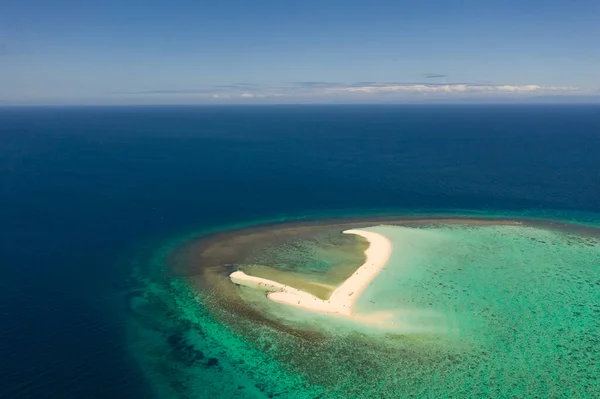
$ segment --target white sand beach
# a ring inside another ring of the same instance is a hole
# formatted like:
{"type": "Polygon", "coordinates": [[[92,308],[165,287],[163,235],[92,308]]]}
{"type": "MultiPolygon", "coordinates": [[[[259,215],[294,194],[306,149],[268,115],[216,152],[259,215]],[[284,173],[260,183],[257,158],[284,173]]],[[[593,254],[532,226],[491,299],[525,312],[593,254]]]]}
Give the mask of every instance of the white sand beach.
{"type": "Polygon", "coordinates": [[[362,236],[369,241],[369,246],[365,252],[366,258],[365,263],[358,268],[355,273],[342,283],[338,288],[334,290],[329,299],[323,300],[301,290],[267,279],[250,276],[241,271],[232,272],[230,276],[231,281],[237,284],[266,291],[269,299],[275,302],[285,304],[315,312],[350,316],[354,315],[354,306],[359,296],[386,264],[392,250],[391,242],[385,237],[379,234],[363,230],[352,229],[344,231],[345,234],[354,234],[362,236]]]}

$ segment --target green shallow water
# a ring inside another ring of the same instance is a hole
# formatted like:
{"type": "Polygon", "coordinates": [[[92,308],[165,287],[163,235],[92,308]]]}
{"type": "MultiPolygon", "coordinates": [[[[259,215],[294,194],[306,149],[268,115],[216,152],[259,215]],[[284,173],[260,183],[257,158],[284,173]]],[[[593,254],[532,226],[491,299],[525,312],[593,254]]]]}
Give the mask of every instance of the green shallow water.
{"type": "Polygon", "coordinates": [[[466,352],[451,367],[439,368],[434,365],[424,372],[436,375],[433,381],[423,378],[431,390],[450,396],[465,389],[475,390],[483,394],[552,397],[594,397],[600,395],[598,385],[600,373],[600,247],[598,239],[521,226],[457,227],[447,226],[430,229],[409,229],[398,227],[378,227],[370,229],[389,237],[394,246],[388,265],[363,295],[358,306],[360,312],[388,309],[407,315],[399,317],[433,331],[445,331],[444,339],[450,345],[460,345],[466,352]],[[426,323],[417,318],[423,311],[439,315],[426,323]]]}
{"type": "MultiPolygon", "coordinates": [[[[139,293],[132,301],[136,318],[147,323],[132,323],[131,336],[146,343],[138,356],[147,367],[149,378],[165,387],[161,397],[209,397],[386,398],[421,397],[442,398],[467,397],[600,397],[600,241],[596,238],[553,230],[522,226],[490,226],[441,225],[418,229],[393,226],[376,226],[368,229],[387,236],[393,242],[393,251],[387,266],[359,299],[356,311],[366,315],[384,312],[389,315],[388,322],[381,326],[315,315],[272,303],[259,293],[243,290],[242,297],[254,307],[287,327],[297,328],[303,335],[265,325],[218,308],[218,291],[196,295],[180,280],[156,278],[140,272],[139,293]],[[306,331],[318,332],[319,338],[306,338],[306,331]]],[[[272,249],[273,259],[288,261],[299,251],[312,273],[334,264],[324,251],[289,245],[272,249]]],[[[154,261],[158,267],[162,261],[159,256],[154,261]]]]}

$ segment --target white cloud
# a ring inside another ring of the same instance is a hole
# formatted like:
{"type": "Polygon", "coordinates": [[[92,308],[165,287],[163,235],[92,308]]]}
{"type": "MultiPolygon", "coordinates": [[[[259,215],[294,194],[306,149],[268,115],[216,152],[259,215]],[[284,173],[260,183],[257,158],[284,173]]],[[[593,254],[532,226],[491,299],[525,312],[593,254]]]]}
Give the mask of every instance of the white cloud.
{"type": "Polygon", "coordinates": [[[563,87],[528,85],[478,85],[456,84],[438,85],[416,84],[408,84],[396,85],[392,84],[390,85],[373,85],[357,86],[337,88],[330,88],[326,89],[327,93],[339,94],[346,93],[364,93],[368,94],[385,93],[484,93],[534,93],[557,92],[574,92],[580,89],[573,87],[563,87]]]}
{"type": "Polygon", "coordinates": [[[170,95],[191,101],[240,102],[275,102],[279,101],[296,102],[375,102],[382,101],[389,102],[426,101],[439,100],[443,101],[460,100],[521,100],[530,98],[570,96],[598,95],[594,89],[588,89],[563,86],[519,85],[499,85],[480,83],[448,83],[444,84],[423,82],[371,82],[343,83],[313,82],[275,86],[259,86],[238,88],[234,86],[219,86],[182,90],[156,90],[137,93],[149,96],[165,96],[170,95]]]}

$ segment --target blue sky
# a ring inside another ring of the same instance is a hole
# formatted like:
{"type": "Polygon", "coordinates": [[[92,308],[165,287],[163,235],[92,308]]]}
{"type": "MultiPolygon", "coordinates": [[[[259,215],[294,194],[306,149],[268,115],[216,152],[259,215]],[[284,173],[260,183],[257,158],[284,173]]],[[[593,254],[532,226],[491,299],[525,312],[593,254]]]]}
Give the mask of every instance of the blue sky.
{"type": "Polygon", "coordinates": [[[146,104],[243,103],[345,103],[479,101],[598,101],[600,94],[600,0],[410,1],[330,1],[238,0],[202,1],[110,0],[91,2],[76,0],[21,0],[0,2],[0,104],[146,104]]]}

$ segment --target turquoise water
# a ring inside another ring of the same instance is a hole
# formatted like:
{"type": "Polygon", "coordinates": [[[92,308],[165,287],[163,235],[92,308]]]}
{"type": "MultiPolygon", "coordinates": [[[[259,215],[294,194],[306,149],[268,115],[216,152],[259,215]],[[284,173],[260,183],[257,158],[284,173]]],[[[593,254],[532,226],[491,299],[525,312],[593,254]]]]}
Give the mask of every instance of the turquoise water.
{"type": "MultiPolygon", "coordinates": [[[[131,316],[127,328],[127,334],[132,353],[137,360],[155,397],[162,398],[218,397],[235,398],[260,398],[285,397],[301,399],[318,397],[324,390],[319,386],[310,386],[299,374],[286,371],[285,365],[275,360],[266,348],[274,348],[286,338],[275,331],[262,326],[251,325],[256,334],[252,337],[246,336],[217,318],[209,309],[210,297],[200,296],[187,285],[184,280],[169,278],[165,272],[168,268],[168,255],[180,245],[200,233],[191,233],[169,240],[149,258],[135,263],[131,278],[132,288],[128,305],[131,316]]],[[[249,326],[245,320],[239,320],[245,326],[249,326]]]]}
{"type": "MultiPolygon", "coordinates": [[[[591,397],[598,397],[600,338],[600,242],[597,238],[535,227],[443,225],[418,228],[379,226],[368,228],[387,237],[393,242],[393,252],[385,268],[358,300],[356,312],[363,315],[388,314],[384,325],[317,315],[270,302],[259,292],[241,288],[242,298],[274,320],[304,333],[297,335],[227,313],[227,309],[219,309],[218,292],[197,296],[179,279],[145,286],[142,302],[162,302],[161,309],[169,309],[168,315],[154,308],[149,313],[152,318],[169,322],[157,329],[155,358],[143,353],[144,364],[167,362],[173,369],[166,376],[150,368],[149,373],[154,380],[164,379],[170,396],[191,397],[211,394],[226,397],[368,398],[375,397],[591,397]],[[318,338],[305,338],[308,331],[318,332],[318,338]],[[186,361],[172,360],[183,352],[186,361]],[[218,364],[211,364],[210,358],[218,359],[218,364]],[[165,353],[165,339],[170,343],[165,353]]],[[[280,251],[293,251],[288,245],[280,251]]]]}
{"type": "Polygon", "coordinates": [[[600,355],[600,243],[597,239],[523,226],[505,226],[483,227],[448,226],[430,229],[410,229],[395,227],[377,227],[372,229],[389,237],[395,245],[388,266],[361,297],[359,311],[367,312],[389,308],[403,315],[398,318],[441,332],[446,331],[444,338],[449,345],[458,344],[465,350],[465,355],[449,369],[436,369],[445,373],[430,388],[451,396],[463,389],[475,390],[483,394],[552,397],[594,397],[599,395],[600,355]],[[440,316],[423,321],[416,316],[423,311],[440,316]]]}

